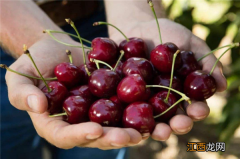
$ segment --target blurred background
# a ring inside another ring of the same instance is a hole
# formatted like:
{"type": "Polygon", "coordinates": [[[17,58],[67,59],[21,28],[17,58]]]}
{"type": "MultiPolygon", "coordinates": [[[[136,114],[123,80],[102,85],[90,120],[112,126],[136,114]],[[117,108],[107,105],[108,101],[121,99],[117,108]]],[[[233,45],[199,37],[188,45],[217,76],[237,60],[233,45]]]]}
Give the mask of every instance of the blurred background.
{"type": "MultiPolygon", "coordinates": [[[[140,145],[130,149],[130,158],[133,159],[190,159],[224,159],[240,159],[240,50],[239,49],[234,49],[224,55],[220,60],[224,67],[224,74],[226,75],[228,83],[228,88],[225,92],[217,93],[207,101],[210,107],[211,112],[208,118],[203,121],[194,123],[194,127],[188,134],[179,136],[172,134],[169,140],[165,142],[159,142],[149,139],[141,143],[140,145]],[[189,142],[226,142],[226,152],[221,154],[217,152],[186,152],[187,148],[186,144],[189,142]]],[[[166,11],[167,17],[172,20],[182,24],[192,31],[196,35],[206,41],[212,50],[220,46],[224,46],[233,42],[240,42],[240,0],[227,0],[162,0],[166,11]]],[[[214,53],[218,57],[227,49],[222,49],[214,53]]]]}

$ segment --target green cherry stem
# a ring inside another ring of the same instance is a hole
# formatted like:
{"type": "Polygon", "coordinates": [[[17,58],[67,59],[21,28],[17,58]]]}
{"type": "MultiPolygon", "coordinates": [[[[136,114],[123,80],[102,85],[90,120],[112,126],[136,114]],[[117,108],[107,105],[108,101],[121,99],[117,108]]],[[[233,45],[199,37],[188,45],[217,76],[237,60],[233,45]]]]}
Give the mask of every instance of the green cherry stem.
{"type": "Polygon", "coordinates": [[[160,114],[153,117],[156,118],[157,118],[165,114],[175,106],[181,102],[184,101],[184,98],[182,98],[180,99],[171,106],[166,110],[160,114]]]}
{"type": "Polygon", "coordinates": [[[100,63],[105,65],[111,69],[112,71],[113,69],[110,65],[103,61],[95,59],[90,59],[90,61],[95,63],[98,69],[100,69],[99,64],[100,63]]]}
{"type": "Polygon", "coordinates": [[[191,103],[191,102],[190,98],[185,95],[185,94],[178,91],[169,87],[158,85],[146,85],[146,88],[152,87],[155,88],[157,87],[170,90],[180,95],[181,97],[182,95],[182,98],[188,102],[190,105],[191,103]]]}
{"type": "Polygon", "coordinates": [[[214,52],[223,48],[230,47],[228,48],[232,47],[230,48],[239,47],[239,43],[234,43],[232,44],[227,45],[220,47],[219,47],[213,50],[201,57],[197,59],[198,63],[200,61],[209,55],[214,53],[214,52]]]}
{"type": "MultiPolygon", "coordinates": [[[[0,67],[7,70],[8,71],[15,73],[19,75],[34,79],[41,80],[42,80],[42,78],[36,77],[21,73],[11,69],[12,68],[6,67],[8,66],[4,64],[0,64],[0,67]]],[[[44,78],[46,81],[57,80],[57,77],[53,77],[55,78],[44,78]]]]}
{"type": "Polygon", "coordinates": [[[31,55],[26,45],[24,44],[23,46],[24,54],[28,55],[28,56],[32,62],[39,75],[44,83],[48,90],[48,92],[51,92],[52,90],[48,85],[40,72],[37,66],[36,65],[36,64],[31,55]]]}
{"type": "MultiPolygon", "coordinates": [[[[78,38],[78,36],[67,32],[58,31],[52,30],[47,30],[49,29],[45,30],[45,32],[54,33],[66,34],[73,37],[78,38]]],[[[87,40],[88,39],[81,38],[83,42],[84,41],[87,43],[91,44],[91,41],[87,40]]]]}
{"type": "Polygon", "coordinates": [[[156,14],[153,3],[152,4],[152,0],[148,0],[148,2],[149,6],[150,6],[155,18],[157,24],[159,35],[160,40],[160,44],[162,44],[162,40],[161,35],[160,27],[157,16],[156,15],[156,14]]]}
{"type": "Polygon", "coordinates": [[[67,46],[79,48],[85,47],[83,48],[87,49],[93,49],[91,47],[83,46],[74,45],[63,42],[59,40],[54,36],[51,34],[52,33],[47,30],[44,30],[43,33],[48,33],[49,36],[52,37],[53,40],[57,41],[57,42],[67,46]]]}
{"type": "Polygon", "coordinates": [[[75,26],[73,21],[70,19],[65,19],[68,24],[70,24],[77,34],[82,47],[83,55],[84,65],[86,72],[88,75],[89,77],[91,74],[88,69],[86,63],[86,55],[83,44],[81,37],[78,31],[75,26]]]}
{"type": "Polygon", "coordinates": [[[49,117],[55,117],[62,116],[66,116],[68,114],[65,112],[63,113],[57,114],[49,115],[49,117]]]}
{"type": "MultiPolygon", "coordinates": [[[[172,88],[172,84],[174,71],[175,61],[177,56],[180,51],[181,50],[178,50],[174,53],[173,58],[173,59],[171,71],[170,85],[169,87],[172,88]]],[[[169,94],[170,94],[170,90],[169,88],[168,93],[166,99],[164,100],[166,104],[168,102],[169,94]]]]}
{"type": "Polygon", "coordinates": [[[72,65],[73,62],[72,57],[70,50],[66,50],[66,54],[68,55],[69,61],[72,65]]]}
{"type": "Polygon", "coordinates": [[[113,69],[114,73],[116,69],[119,64],[119,63],[121,60],[124,54],[124,51],[122,50],[121,49],[120,54],[121,54],[116,64],[115,63],[115,67],[113,69]]]}
{"type": "Polygon", "coordinates": [[[129,41],[129,40],[125,34],[118,28],[112,24],[105,22],[100,21],[98,22],[93,23],[93,26],[104,25],[108,25],[113,27],[121,33],[125,38],[128,43],[129,41]]]}

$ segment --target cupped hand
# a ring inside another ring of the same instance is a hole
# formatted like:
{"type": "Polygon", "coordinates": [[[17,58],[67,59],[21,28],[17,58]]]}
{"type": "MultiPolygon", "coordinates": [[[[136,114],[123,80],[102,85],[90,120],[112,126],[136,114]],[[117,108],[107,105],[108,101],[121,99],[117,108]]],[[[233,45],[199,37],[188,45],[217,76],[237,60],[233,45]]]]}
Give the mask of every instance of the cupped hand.
{"type": "MultiPolygon", "coordinates": [[[[177,134],[186,134],[192,129],[193,125],[193,121],[197,121],[205,119],[208,115],[210,111],[209,107],[205,101],[192,101],[192,104],[185,106],[186,110],[186,114],[179,110],[177,114],[170,120],[169,125],[164,123],[158,123],[152,135],[152,138],[159,141],[168,139],[172,131],[177,134]]],[[[175,44],[182,50],[191,51],[195,53],[196,58],[202,57],[205,53],[206,55],[210,50],[206,43],[202,40],[191,33],[188,29],[183,26],[172,21],[167,19],[159,19],[159,21],[163,43],[170,42],[175,44]]],[[[137,37],[141,38],[145,40],[149,48],[149,52],[156,46],[160,44],[159,36],[156,21],[152,20],[147,22],[133,22],[126,24],[128,25],[121,26],[121,24],[117,25],[126,35],[128,37],[137,37]]],[[[217,91],[224,91],[227,86],[226,80],[222,72],[222,66],[220,62],[219,62],[212,75],[215,79],[217,83],[217,91]]],[[[200,61],[200,65],[202,65],[204,71],[210,72],[216,60],[215,55],[210,55],[200,61]]],[[[122,35],[118,32],[111,28],[110,29],[110,38],[117,41],[119,44],[123,39],[122,35]]]]}
{"type": "MultiPolygon", "coordinates": [[[[61,117],[50,118],[47,111],[48,105],[47,99],[41,90],[44,86],[43,82],[39,80],[33,80],[7,71],[6,78],[7,85],[8,87],[9,99],[12,105],[21,110],[26,110],[30,116],[37,133],[52,144],[60,148],[67,149],[77,146],[84,147],[93,147],[103,149],[110,149],[121,148],[121,147],[134,145],[138,143],[142,140],[140,133],[133,129],[127,129],[103,127],[96,123],[90,122],[71,125],[64,121],[63,121],[61,117]]],[[[73,62],[77,67],[83,62],[82,57],[82,53],[80,48],[69,48],[56,42],[48,37],[43,37],[43,38],[30,47],[29,50],[32,56],[44,78],[54,77],[53,70],[56,65],[62,62],[68,62],[68,58],[65,52],[66,48],[72,52],[73,62]]],[[[16,60],[10,67],[14,70],[33,76],[39,76],[27,55],[23,55],[16,60]]],[[[75,42],[68,37],[64,36],[56,37],[64,42],[76,45],[81,45],[75,42]]]]}

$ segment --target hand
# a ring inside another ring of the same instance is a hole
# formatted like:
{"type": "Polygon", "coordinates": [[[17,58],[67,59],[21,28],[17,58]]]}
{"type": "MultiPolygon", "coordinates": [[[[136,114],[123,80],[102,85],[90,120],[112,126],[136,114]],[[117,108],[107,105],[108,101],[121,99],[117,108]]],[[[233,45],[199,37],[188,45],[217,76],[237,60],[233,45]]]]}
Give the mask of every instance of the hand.
{"type": "MultiPolygon", "coordinates": [[[[111,128],[103,127],[96,123],[90,122],[72,125],[65,122],[60,118],[62,117],[52,118],[48,117],[47,108],[48,108],[47,99],[40,89],[44,87],[44,85],[42,81],[33,80],[13,73],[8,71],[6,75],[6,81],[8,86],[9,98],[12,105],[21,110],[26,110],[30,116],[33,123],[38,134],[54,145],[60,148],[67,149],[77,146],[88,147],[96,147],[102,149],[113,149],[133,145],[139,143],[142,139],[141,135],[136,130],[132,129],[111,128]]],[[[81,49],[69,48],[56,42],[48,37],[44,37],[29,48],[29,50],[44,78],[54,77],[53,72],[55,66],[62,62],[68,62],[68,58],[65,53],[66,48],[67,49],[71,50],[74,64],[78,67],[82,62],[82,58],[81,49]]],[[[20,72],[34,76],[39,76],[27,55],[22,55],[17,61],[10,66],[11,68],[20,72]]],[[[81,45],[66,37],[66,35],[62,36],[56,37],[65,42],[75,45],[81,45]]]]}
{"type": "MultiPolygon", "coordinates": [[[[170,120],[169,125],[162,123],[158,123],[151,137],[156,140],[167,140],[169,137],[172,131],[177,134],[183,134],[187,133],[192,129],[193,125],[193,121],[197,121],[202,120],[207,117],[210,111],[205,101],[192,101],[192,105],[186,105],[186,111],[187,115],[180,111],[170,120]]],[[[205,42],[194,35],[187,29],[181,25],[169,20],[165,19],[159,19],[159,21],[162,37],[163,43],[170,42],[174,43],[182,50],[189,50],[195,53],[196,58],[202,57],[202,56],[207,53],[211,51],[205,42]]],[[[160,44],[156,21],[152,20],[147,22],[132,22],[126,25],[122,26],[119,22],[117,26],[129,37],[139,37],[145,40],[149,48],[149,52],[156,46],[160,44]]],[[[222,72],[222,66],[220,62],[219,62],[212,75],[216,79],[217,85],[217,91],[224,91],[227,86],[226,80],[222,72]]],[[[203,59],[200,63],[205,71],[210,72],[211,69],[216,60],[215,55],[210,55],[203,59]]],[[[110,38],[118,42],[122,42],[123,38],[121,34],[112,28],[109,28],[110,32],[110,38]]]]}

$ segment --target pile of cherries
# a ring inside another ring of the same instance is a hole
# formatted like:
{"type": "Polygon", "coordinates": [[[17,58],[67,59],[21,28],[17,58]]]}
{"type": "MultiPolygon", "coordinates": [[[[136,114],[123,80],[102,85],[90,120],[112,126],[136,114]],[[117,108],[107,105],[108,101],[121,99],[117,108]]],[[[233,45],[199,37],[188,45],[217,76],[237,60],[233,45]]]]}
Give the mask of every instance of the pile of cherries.
{"type": "MultiPolygon", "coordinates": [[[[123,34],[126,39],[118,45],[112,40],[108,38],[95,38],[91,43],[91,48],[88,54],[88,58],[89,62],[86,62],[84,48],[81,37],[75,28],[74,23],[68,19],[67,22],[75,29],[82,46],[84,58],[84,65],[76,66],[72,63],[71,52],[67,51],[70,61],[58,64],[54,70],[57,81],[51,81],[47,84],[45,81],[49,79],[37,78],[44,80],[46,86],[42,89],[48,100],[48,110],[51,117],[59,116],[63,116],[63,120],[71,124],[75,124],[88,121],[96,122],[104,126],[134,128],[143,134],[153,132],[156,122],[168,122],[175,114],[177,110],[185,100],[190,102],[190,99],[201,101],[210,97],[216,92],[216,84],[215,80],[210,73],[203,71],[194,56],[194,53],[190,51],[180,51],[176,45],[170,42],[157,45],[150,53],[150,58],[148,59],[148,48],[143,39],[135,37],[129,39],[123,34]]],[[[35,64],[29,52],[25,46],[25,52],[35,64]]],[[[93,25],[109,24],[105,22],[98,22],[93,25]]],[[[154,12],[153,6],[151,1],[149,3],[154,12]]]]}

